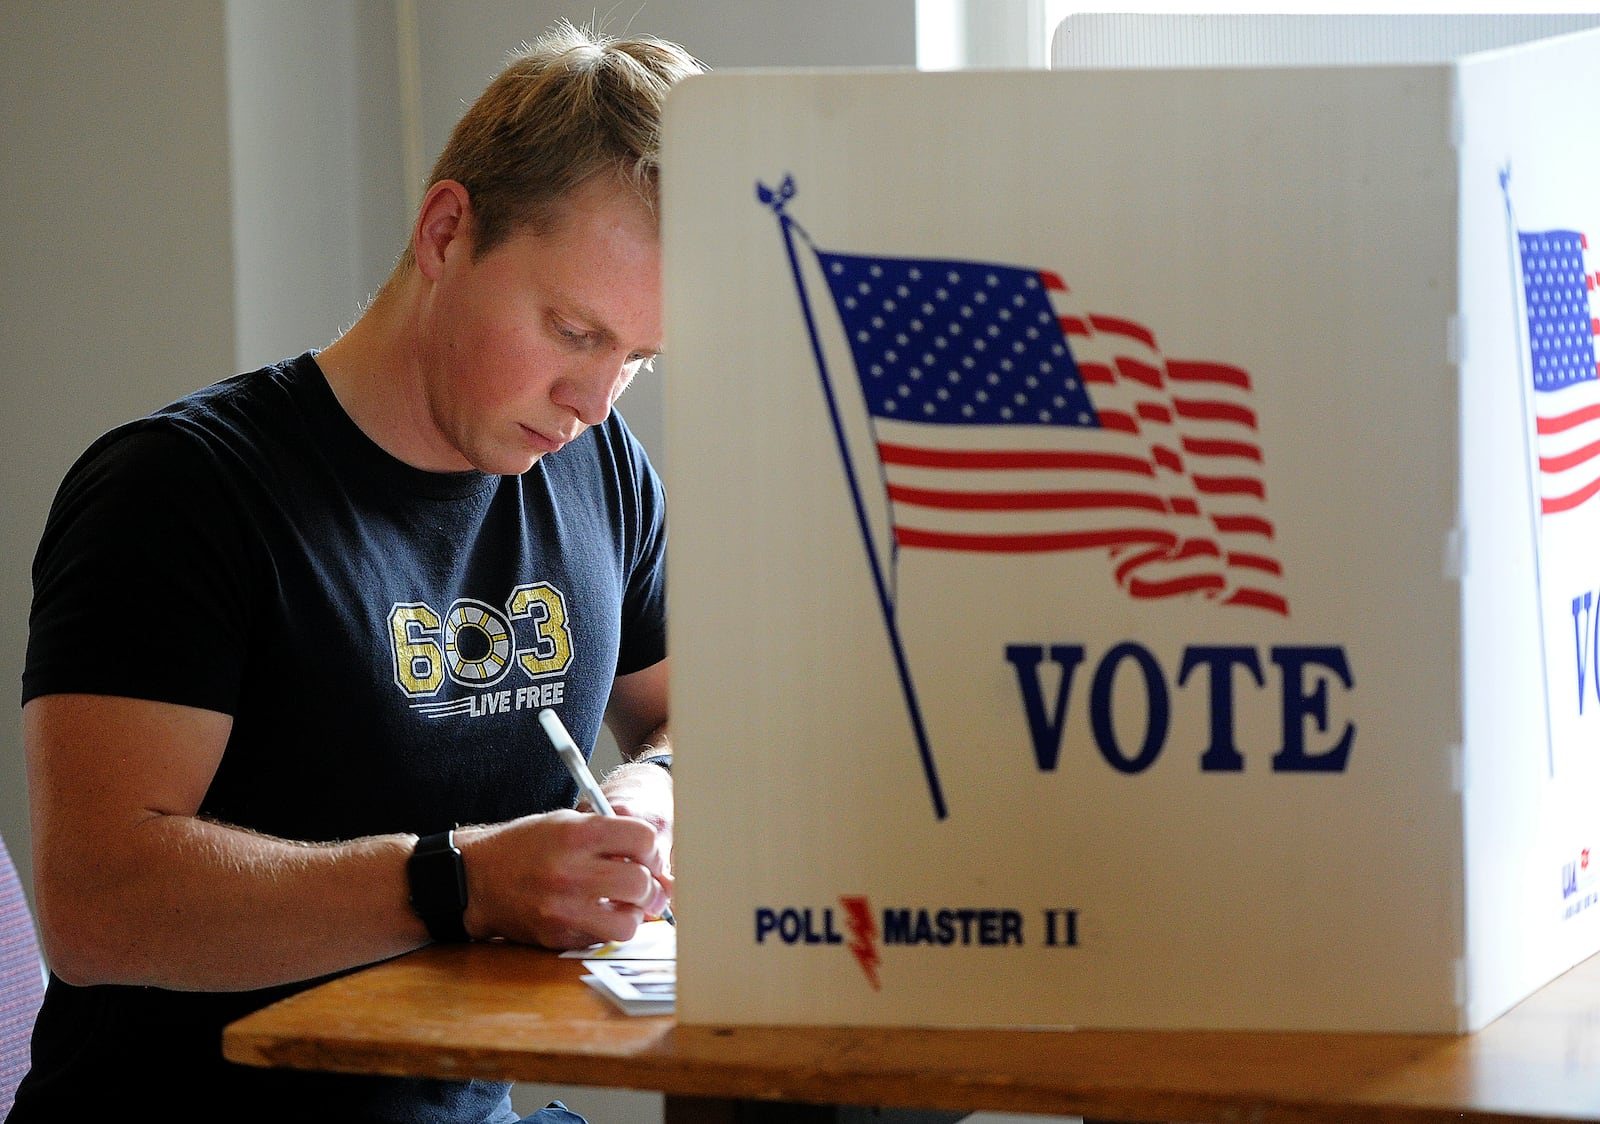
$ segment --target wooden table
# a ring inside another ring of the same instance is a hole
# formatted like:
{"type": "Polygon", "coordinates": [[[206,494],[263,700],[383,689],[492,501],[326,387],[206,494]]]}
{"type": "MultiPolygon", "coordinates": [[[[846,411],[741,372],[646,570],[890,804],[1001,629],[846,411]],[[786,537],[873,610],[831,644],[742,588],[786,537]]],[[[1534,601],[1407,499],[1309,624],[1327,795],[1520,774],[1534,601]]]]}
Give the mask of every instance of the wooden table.
{"type": "Polygon", "coordinates": [[[472,1077],[663,1091],[667,1124],[822,1119],[749,1101],[1077,1114],[1109,1119],[1229,1124],[1310,1124],[1566,1120],[1600,1121],[1600,955],[1573,969],[1476,1034],[1467,1036],[1219,1032],[1019,1031],[681,1025],[672,1016],[624,1017],[580,982],[582,962],[529,948],[476,944],[430,947],[312,989],[233,1023],[224,1034],[224,1055],[243,1064],[451,1078],[472,1077]]]}

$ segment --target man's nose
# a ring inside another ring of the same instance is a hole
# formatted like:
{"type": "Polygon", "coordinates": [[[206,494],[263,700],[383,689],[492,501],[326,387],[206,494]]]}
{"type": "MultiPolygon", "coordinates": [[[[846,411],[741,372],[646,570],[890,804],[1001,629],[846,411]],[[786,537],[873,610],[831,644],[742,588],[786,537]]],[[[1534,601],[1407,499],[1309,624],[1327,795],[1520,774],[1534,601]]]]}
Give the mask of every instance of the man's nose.
{"type": "Polygon", "coordinates": [[[586,427],[601,425],[608,417],[613,404],[625,388],[631,376],[628,364],[609,360],[594,363],[572,373],[558,385],[555,396],[558,403],[574,411],[586,427]]]}

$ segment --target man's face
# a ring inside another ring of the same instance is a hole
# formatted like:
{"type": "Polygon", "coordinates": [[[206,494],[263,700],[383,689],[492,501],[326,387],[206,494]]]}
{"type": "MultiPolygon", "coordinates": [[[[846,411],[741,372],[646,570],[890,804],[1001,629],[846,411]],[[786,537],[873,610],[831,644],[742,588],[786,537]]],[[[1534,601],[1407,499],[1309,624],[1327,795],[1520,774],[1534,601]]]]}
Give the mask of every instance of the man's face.
{"type": "Polygon", "coordinates": [[[661,347],[660,246],[654,220],[642,203],[624,188],[604,181],[588,183],[568,198],[553,229],[540,235],[520,230],[481,259],[472,262],[470,238],[457,239],[447,251],[443,270],[428,299],[422,346],[423,393],[429,422],[437,437],[433,468],[475,469],[493,474],[518,474],[607,418],[614,401],[661,347]]]}

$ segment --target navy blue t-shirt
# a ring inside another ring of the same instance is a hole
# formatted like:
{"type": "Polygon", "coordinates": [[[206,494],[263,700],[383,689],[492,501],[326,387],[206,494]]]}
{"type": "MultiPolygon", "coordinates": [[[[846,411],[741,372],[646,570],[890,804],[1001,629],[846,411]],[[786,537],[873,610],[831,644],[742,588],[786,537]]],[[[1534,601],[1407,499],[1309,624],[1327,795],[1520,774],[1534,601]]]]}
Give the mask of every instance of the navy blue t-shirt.
{"type": "MultiPolygon", "coordinates": [[[[22,699],[68,691],[145,698],[232,714],[232,732],[200,814],[284,838],[321,842],[403,830],[420,834],[573,805],[576,791],[535,718],[551,705],[581,746],[595,743],[613,679],[665,658],[665,497],[645,454],[618,414],[520,476],[423,472],[397,461],[368,439],[343,412],[311,354],[217,384],[100,438],[69,471],[51,511],[37,555],[22,699]]],[[[11,1120],[67,1119],[98,1106],[97,1088],[172,1120],[196,1116],[426,1121],[500,1120],[506,1086],[254,1070],[222,1061],[219,1036],[225,1023],[304,986],[215,994],[113,986],[74,988],[52,977],[35,1033],[33,1063],[11,1120]]]]}

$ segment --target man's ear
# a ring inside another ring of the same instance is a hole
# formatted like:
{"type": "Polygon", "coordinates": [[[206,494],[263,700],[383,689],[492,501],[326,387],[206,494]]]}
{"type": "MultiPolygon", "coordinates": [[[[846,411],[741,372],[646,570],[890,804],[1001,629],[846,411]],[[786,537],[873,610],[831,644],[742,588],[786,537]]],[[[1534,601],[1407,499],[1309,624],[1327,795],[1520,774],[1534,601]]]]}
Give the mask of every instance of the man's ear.
{"type": "Polygon", "coordinates": [[[413,234],[413,250],[420,271],[431,280],[436,280],[452,244],[459,241],[462,249],[470,249],[472,217],[470,198],[465,187],[457,181],[441,180],[430,187],[421,204],[413,234]]]}

